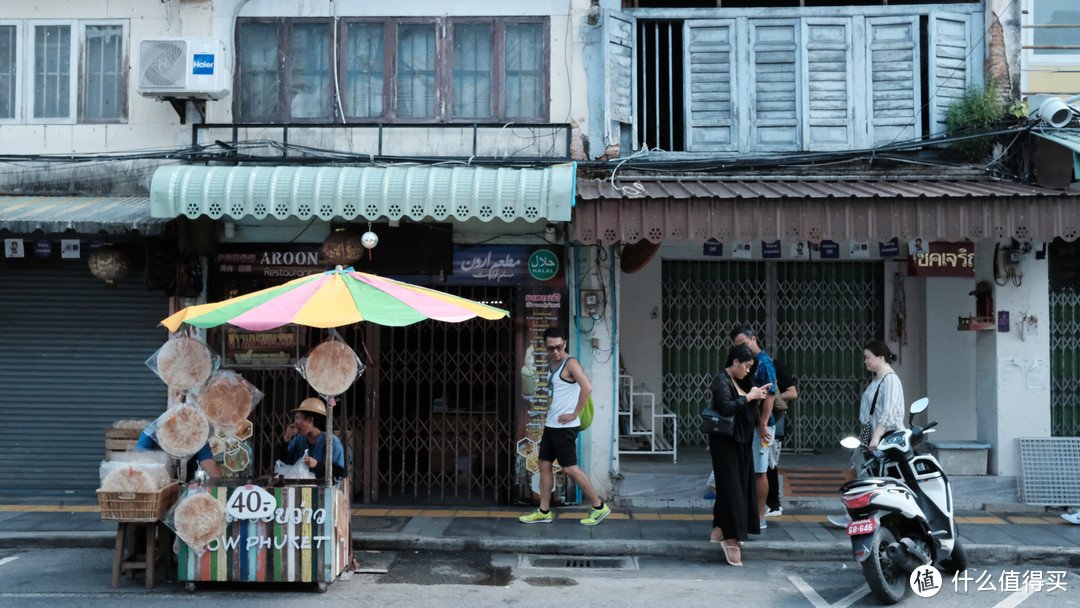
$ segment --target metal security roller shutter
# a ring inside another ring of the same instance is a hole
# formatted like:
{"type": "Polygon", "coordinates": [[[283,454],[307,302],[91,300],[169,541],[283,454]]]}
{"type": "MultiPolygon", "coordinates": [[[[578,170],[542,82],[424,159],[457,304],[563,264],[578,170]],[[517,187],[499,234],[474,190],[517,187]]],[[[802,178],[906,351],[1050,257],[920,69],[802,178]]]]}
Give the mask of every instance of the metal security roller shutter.
{"type": "Polygon", "coordinates": [[[91,275],[84,260],[50,268],[0,268],[0,419],[0,490],[91,490],[99,487],[98,468],[104,456],[104,430],[118,419],[151,419],[162,412],[168,395],[165,385],[143,363],[167,338],[167,331],[157,325],[168,313],[168,298],[160,292],[147,292],[136,270],[115,289],[106,289],[104,282],[91,275]]]}

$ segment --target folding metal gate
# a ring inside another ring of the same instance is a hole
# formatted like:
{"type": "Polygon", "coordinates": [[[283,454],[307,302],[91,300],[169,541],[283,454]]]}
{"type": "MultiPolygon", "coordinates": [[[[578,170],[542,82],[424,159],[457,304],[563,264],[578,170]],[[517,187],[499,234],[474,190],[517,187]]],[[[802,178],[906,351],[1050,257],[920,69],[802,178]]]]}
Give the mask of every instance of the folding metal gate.
{"type": "Polygon", "coordinates": [[[377,445],[369,446],[365,457],[377,459],[370,465],[377,486],[369,489],[369,497],[375,502],[441,503],[450,498],[456,504],[506,504],[513,479],[511,461],[515,375],[514,355],[513,288],[481,287],[451,287],[449,292],[512,311],[510,318],[494,321],[475,319],[461,323],[424,322],[404,327],[385,327],[378,330],[377,405],[369,409],[368,437],[377,437],[377,445]]]}
{"type": "Polygon", "coordinates": [[[1059,240],[1051,244],[1049,260],[1050,347],[1051,367],[1051,434],[1056,437],[1071,437],[1080,436],[1080,260],[1076,259],[1080,251],[1080,242],[1066,243],[1059,240]]]}
{"type": "Polygon", "coordinates": [[[785,362],[799,379],[799,398],[789,411],[787,447],[797,450],[835,447],[839,439],[851,433],[857,425],[857,403],[868,378],[862,360],[862,346],[871,339],[884,337],[883,270],[881,262],[730,262],[665,260],[662,271],[663,327],[663,397],[665,404],[679,415],[684,433],[680,433],[681,445],[705,445],[705,437],[696,431],[698,414],[710,399],[708,387],[721,368],[730,345],[729,332],[736,323],[747,320],[764,336],[763,347],[774,358],[785,362]]]}

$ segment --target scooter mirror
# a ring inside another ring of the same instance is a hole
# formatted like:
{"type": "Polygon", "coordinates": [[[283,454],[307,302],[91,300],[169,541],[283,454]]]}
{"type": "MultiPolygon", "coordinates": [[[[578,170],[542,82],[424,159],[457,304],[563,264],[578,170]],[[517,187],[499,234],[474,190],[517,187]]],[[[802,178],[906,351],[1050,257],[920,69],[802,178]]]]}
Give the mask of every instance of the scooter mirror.
{"type": "Polygon", "coordinates": [[[917,414],[922,412],[927,409],[930,400],[926,397],[924,397],[919,399],[912,403],[910,410],[911,414],[917,414]]]}
{"type": "Polygon", "coordinates": [[[854,449],[859,447],[861,443],[858,438],[849,436],[841,440],[841,446],[848,449],[854,449]]]}

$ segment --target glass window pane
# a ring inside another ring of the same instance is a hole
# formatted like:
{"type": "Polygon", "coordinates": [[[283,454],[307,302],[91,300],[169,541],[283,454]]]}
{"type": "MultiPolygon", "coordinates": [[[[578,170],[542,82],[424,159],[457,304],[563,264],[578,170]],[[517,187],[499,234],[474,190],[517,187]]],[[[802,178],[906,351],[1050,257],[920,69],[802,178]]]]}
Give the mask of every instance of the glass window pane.
{"type": "Polygon", "coordinates": [[[291,47],[290,109],[292,118],[325,118],[330,116],[330,61],[329,57],[330,31],[328,23],[296,24],[292,25],[291,47]]]}
{"type": "Polygon", "coordinates": [[[397,116],[409,118],[433,118],[435,114],[435,30],[432,24],[402,24],[398,30],[397,105],[397,116]]]}
{"type": "MultiPolygon", "coordinates": [[[[1034,9],[1033,24],[1038,25],[1075,25],[1079,27],[1037,28],[1033,29],[1033,46],[1080,46],[1080,8],[1075,0],[1036,0],[1033,4],[1034,9]]],[[[1080,49],[1062,49],[1033,49],[1033,55],[1080,55],[1080,49]]]]}
{"type": "Polygon", "coordinates": [[[380,117],[383,113],[384,59],[384,45],[383,26],[379,24],[350,23],[347,27],[346,71],[343,85],[345,99],[346,115],[350,117],[380,117]]]}
{"type": "Polygon", "coordinates": [[[17,57],[16,52],[16,27],[12,25],[0,26],[0,119],[7,118],[15,118],[15,105],[16,99],[15,94],[17,57]]]}
{"type": "Polygon", "coordinates": [[[241,25],[237,54],[239,66],[239,110],[240,118],[248,120],[268,120],[278,118],[279,113],[278,44],[278,28],[276,24],[264,23],[246,23],[241,25]]]}
{"type": "Polygon", "coordinates": [[[505,72],[505,117],[516,118],[543,118],[545,83],[543,47],[543,25],[538,23],[507,24],[506,31],[505,72]]]}
{"type": "Polygon", "coordinates": [[[455,118],[490,118],[492,114],[491,107],[491,70],[492,26],[487,24],[460,24],[453,27],[453,114],[455,118]]]}
{"type": "Polygon", "coordinates": [[[123,102],[123,70],[122,65],[123,43],[123,27],[118,25],[88,26],[86,30],[84,104],[85,119],[102,120],[122,118],[123,102]]]}
{"type": "Polygon", "coordinates": [[[66,25],[35,26],[34,45],[34,100],[33,117],[38,118],[66,118],[70,116],[71,69],[70,61],[71,47],[71,27],[66,25]]]}

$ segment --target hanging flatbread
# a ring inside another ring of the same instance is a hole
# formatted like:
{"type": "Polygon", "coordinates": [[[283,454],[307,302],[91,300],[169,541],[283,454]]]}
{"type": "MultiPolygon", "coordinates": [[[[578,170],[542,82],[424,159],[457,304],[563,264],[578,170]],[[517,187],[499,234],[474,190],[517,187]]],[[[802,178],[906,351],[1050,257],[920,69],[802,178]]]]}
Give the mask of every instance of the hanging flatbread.
{"type": "Polygon", "coordinates": [[[247,418],[251,411],[253,403],[253,398],[249,385],[244,379],[232,372],[217,373],[209,384],[199,395],[198,402],[207,418],[218,428],[229,428],[234,427],[247,418]]]}
{"type": "Polygon", "coordinates": [[[188,337],[181,337],[169,341],[160,349],[157,355],[157,371],[160,376],[170,388],[177,390],[190,390],[201,386],[211,375],[213,364],[210,350],[201,341],[188,337]]]}
{"type": "Polygon", "coordinates": [[[157,442],[164,451],[176,457],[184,457],[193,455],[197,452],[206,444],[209,434],[209,423],[202,411],[197,408],[188,406],[179,406],[167,410],[160,420],[157,432],[157,442]]]}
{"type": "Polygon", "coordinates": [[[176,534],[192,548],[202,547],[218,536],[225,516],[225,510],[223,505],[209,494],[200,492],[192,494],[182,499],[176,507],[173,515],[176,534]]]}
{"type": "Polygon", "coordinates": [[[335,396],[345,392],[355,381],[358,370],[358,361],[354,352],[345,344],[336,340],[330,340],[319,345],[308,355],[305,370],[306,378],[312,388],[322,395],[335,396]]]}

